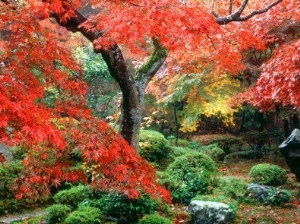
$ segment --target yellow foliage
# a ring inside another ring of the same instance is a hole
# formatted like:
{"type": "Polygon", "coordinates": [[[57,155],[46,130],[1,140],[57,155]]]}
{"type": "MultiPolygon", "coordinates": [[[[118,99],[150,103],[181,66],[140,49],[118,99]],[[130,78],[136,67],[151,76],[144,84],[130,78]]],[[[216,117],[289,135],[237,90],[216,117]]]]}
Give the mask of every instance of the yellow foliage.
{"type": "Polygon", "coordinates": [[[194,86],[191,91],[189,95],[187,100],[187,104],[184,109],[184,114],[183,118],[181,122],[181,126],[180,130],[183,132],[192,132],[197,130],[201,116],[204,115],[208,117],[212,116],[216,116],[222,119],[223,123],[227,125],[234,125],[233,114],[239,109],[229,107],[228,102],[231,98],[241,90],[241,85],[239,81],[229,76],[224,74],[213,80],[211,75],[208,83],[202,82],[202,86],[194,86]]]}

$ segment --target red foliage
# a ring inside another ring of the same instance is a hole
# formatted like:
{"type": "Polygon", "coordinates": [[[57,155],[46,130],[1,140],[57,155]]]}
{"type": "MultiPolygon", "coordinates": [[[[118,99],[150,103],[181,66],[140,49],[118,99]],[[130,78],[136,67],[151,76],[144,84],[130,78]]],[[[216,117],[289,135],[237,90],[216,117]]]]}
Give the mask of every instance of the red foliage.
{"type": "Polygon", "coordinates": [[[97,189],[122,192],[132,198],[137,197],[142,191],[154,196],[170,201],[170,196],[168,192],[156,183],[155,170],[150,164],[137,155],[136,151],[130,146],[102,120],[92,117],[85,104],[85,96],[86,84],[80,80],[81,69],[73,59],[69,50],[56,42],[55,36],[39,23],[27,8],[14,9],[0,2],[0,42],[1,48],[0,53],[1,57],[0,74],[0,141],[10,145],[24,144],[28,149],[28,154],[23,163],[25,168],[21,176],[16,180],[14,188],[17,198],[28,197],[32,199],[38,199],[51,193],[51,187],[55,187],[66,181],[74,182],[78,181],[87,182],[87,175],[83,168],[75,168],[72,153],[75,148],[83,154],[82,163],[90,167],[97,166],[93,171],[97,173],[90,184],[97,189]],[[46,94],[47,88],[54,88],[60,93],[54,107],[46,106],[42,101],[46,94]]]}

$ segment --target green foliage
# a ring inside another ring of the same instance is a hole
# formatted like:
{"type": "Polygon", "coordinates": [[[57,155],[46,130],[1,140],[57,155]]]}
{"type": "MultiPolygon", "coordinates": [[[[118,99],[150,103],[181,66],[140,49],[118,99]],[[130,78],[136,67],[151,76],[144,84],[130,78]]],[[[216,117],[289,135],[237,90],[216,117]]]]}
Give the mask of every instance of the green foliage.
{"type": "Polygon", "coordinates": [[[116,113],[118,105],[119,105],[118,100],[120,91],[118,85],[115,81],[110,74],[106,64],[101,55],[94,53],[92,47],[86,48],[77,48],[75,52],[76,56],[81,63],[83,67],[84,73],[84,80],[87,82],[88,86],[87,102],[89,107],[94,111],[95,115],[103,118],[107,118],[116,113]]]}
{"type": "Polygon", "coordinates": [[[164,136],[160,133],[156,131],[148,130],[141,130],[140,135],[139,149],[139,153],[142,157],[151,162],[158,162],[166,157],[169,151],[167,145],[167,141],[164,136]]]}
{"type": "Polygon", "coordinates": [[[152,215],[148,215],[138,221],[138,224],[172,224],[172,222],[168,219],[157,214],[150,214],[152,215]]]}
{"type": "Polygon", "coordinates": [[[0,201],[0,215],[13,214],[11,213],[23,211],[24,209],[29,208],[32,204],[32,202],[22,200],[18,200],[14,198],[13,199],[12,196],[10,198],[2,199],[0,201]]]}
{"type": "Polygon", "coordinates": [[[185,204],[189,203],[191,198],[198,194],[203,194],[209,192],[209,186],[212,178],[214,178],[216,173],[216,167],[214,162],[211,158],[204,154],[195,152],[181,156],[175,159],[175,161],[169,165],[165,173],[165,177],[159,181],[166,186],[170,191],[175,202],[181,202],[185,204]]]}
{"type": "Polygon", "coordinates": [[[54,204],[46,209],[47,214],[46,217],[46,223],[49,224],[62,223],[63,221],[71,211],[71,209],[69,206],[61,204],[54,204]]]}
{"type": "Polygon", "coordinates": [[[234,199],[238,201],[242,201],[245,196],[246,184],[244,181],[235,177],[231,177],[224,179],[220,179],[218,183],[218,187],[213,191],[215,195],[223,195],[234,199]]]}
{"type": "Polygon", "coordinates": [[[244,143],[242,138],[230,135],[200,135],[202,136],[197,136],[193,137],[193,140],[199,142],[200,145],[204,145],[217,144],[218,146],[219,147],[224,150],[225,153],[227,154],[238,151],[242,148],[243,144],[244,143]]]}
{"type": "Polygon", "coordinates": [[[101,212],[101,210],[97,208],[89,206],[81,206],[76,210],[74,211],[70,214],[67,217],[64,221],[65,224],[96,224],[100,223],[102,215],[101,212]]]}
{"type": "Polygon", "coordinates": [[[213,143],[215,144],[212,144],[200,147],[197,151],[204,153],[210,157],[215,161],[223,161],[225,156],[225,154],[224,150],[219,147],[217,143],[213,143]]]}
{"type": "Polygon", "coordinates": [[[267,163],[263,163],[265,164],[258,164],[252,167],[249,173],[249,177],[251,178],[254,183],[267,185],[272,186],[278,186],[282,185],[286,183],[288,179],[287,172],[285,169],[283,169],[276,165],[267,163]]]}
{"type": "Polygon", "coordinates": [[[84,200],[80,205],[86,205],[96,207],[101,210],[103,215],[110,216],[118,219],[118,223],[121,224],[133,223],[137,223],[140,218],[147,214],[154,213],[156,211],[163,210],[163,205],[161,201],[156,200],[152,199],[148,194],[144,194],[138,198],[134,199],[130,199],[122,194],[101,194],[103,195],[98,195],[96,200],[84,200]]]}
{"type": "Polygon", "coordinates": [[[223,203],[227,204],[232,211],[233,215],[233,219],[236,220],[238,216],[237,217],[238,206],[238,202],[235,200],[229,197],[216,195],[200,195],[193,198],[191,199],[194,200],[209,201],[223,203]]]}
{"type": "Polygon", "coordinates": [[[270,191],[269,192],[267,197],[265,201],[267,204],[279,206],[283,206],[285,204],[290,202],[292,198],[292,193],[288,190],[275,188],[270,191]]]}
{"type": "Polygon", "coordinates": [[[227,155],[226,155],[224,160],[227,162],[232,162],[244,159],[258,159],[263,157],[263,153],[259,151],[249,150],[246,151],[234,152],[227,155]]]}
{"type": "Polygon", "coordinates": [[[89,186],[84,185],[80,185],[78,186],[74,186],[69,189],[65,190],[63,190],[54,195],[54,201],[59,204],[64,204],[68,205],[72,208],[76,208],[80,202],[81,202],[85,199],[90,197],[92,195],[92,191],[89,186]]]}
{"type": "Polygon", "coordinates": [[[179,156],[185,155],[186,154],[195,152],[195,151],[188,147],[187,147],[171,146],[170,149],[170,155],[175,158],[179,156]]]}
{"type": "Polygon", "coordinates": [[[23,168],[22,161],[20,160],[17,160],[13,161],[4,163],[0,163],[0,182],[2,182],[2,186],[0,188],[0,196],[3,198],[13,198],[13,194],[10,189],[11,184],[13,183],[15,179],[19,176],[23,168]]]}

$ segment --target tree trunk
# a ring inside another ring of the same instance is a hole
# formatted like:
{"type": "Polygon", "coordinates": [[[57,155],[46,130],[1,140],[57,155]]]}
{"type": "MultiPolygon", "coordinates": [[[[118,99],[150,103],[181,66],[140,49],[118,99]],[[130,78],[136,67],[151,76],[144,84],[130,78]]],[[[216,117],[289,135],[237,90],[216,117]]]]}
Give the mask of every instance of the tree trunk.
{"type": "MultiPolygon", "coordinates": [[[[108,67],[111,76],[117,81],[122,93],[121,115],[120,124],[120,133],[129,144],[137,150],[139,141],[139,132],[142,119],[142,111],[145,92],[147,85],[163,64],[169,52],[163,47],[162,47],[157,39],[153,39],[153,52],[145,63],[133,74],[130,73],[121,51],[117,44],[113,45],[108,49],[101,49],[95,48],[95,53],[101,54],[108,67]]],[[[52,15],[60,25],[65,27],[72,32],[79,32],[85,36],[92,44],[101,34],[101,32],[95,32],[86,29],[81,25],[88,20],[79,11],[75,11],[75,15],[64,23],[61,22],[60,15],[54,14],[52,15]]]]}
{"type": "Polygon", "coordinates": [[[120,129],[119,133],[123,136],[126,141],[137,150],[139,142],[139,132],[143,114],[143,110],[145,90],[149,82],[163,64],[168,52],[164,48],[160,46],[158,40],[153,40],[154,49],[147,62],[137,70],[135,74],[131,74],[128,69],[120,49],[116,44],[107,50],[101,50],[100,52],[108,67],[111,75],[118,83],[122,92],[121,114],[120,125],[120,129]]]}

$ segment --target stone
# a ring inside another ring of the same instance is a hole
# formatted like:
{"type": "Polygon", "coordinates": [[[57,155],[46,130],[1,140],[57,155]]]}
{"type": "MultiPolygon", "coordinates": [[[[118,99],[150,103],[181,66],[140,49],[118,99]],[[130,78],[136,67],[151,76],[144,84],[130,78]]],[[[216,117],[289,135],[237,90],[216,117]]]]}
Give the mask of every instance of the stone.
{"type": "Polygon", "coordinates": [[[292,172],[294,173],[296,177],[298,182],[300,182],[300,130],[298,129],[294,129],[288,138],[280,144],[279,148],[285,159],[287,164],[292,172]]]}
{"type": "Polygon", "coordinates": [[[0,161],[3,162],[9,162],[13,160],[13,155],[10,150],[8,146],[2,143],[0,143],[0,154],[1,158],[5,161],[0,161]]]}
{"type": "Polygon", "coordinates": [[[268,196],[268,193],[273,189],[270,187],[257,184],[251,183],[252,184],[248,184],[246,190],[246,195],[249,196],[257,201],[262,202],[264,202],[268,196]]]}
{"type": "Polygon", "coordinates": [[[233,223],[233,212],[229,207],[227,204],[209,201],[193,200],[190,204],[188,209],[191,214],[192,220],[191,224],[226,224],[233,223]]]}

